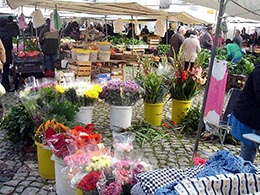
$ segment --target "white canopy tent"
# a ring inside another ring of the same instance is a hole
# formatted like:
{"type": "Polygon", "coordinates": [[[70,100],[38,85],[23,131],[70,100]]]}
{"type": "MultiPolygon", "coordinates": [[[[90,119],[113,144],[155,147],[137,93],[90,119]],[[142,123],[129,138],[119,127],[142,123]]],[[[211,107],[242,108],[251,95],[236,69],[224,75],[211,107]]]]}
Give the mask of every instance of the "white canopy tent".
{"type": "Polygon", "coordinates": [[[157,18],[162,17],[169,20],[182,22],[186,24],[204,24],[209,22],[197,18],[185,12],[167,12],[160,10],[153,9],[146,7],[134,2],[128,3],[99,3],[77,2],[72,1],[42,0],[7,0],[7,4],[13,9],[15,9],[21,6],[25,6],[41,8],[54,9],[56,5],[58,10],[63,11],[100,15],[128,15],[149,18],[157,18]]]}
{"type": "MultiPolygon", "coordinates": [[[[226,4],[224,9],[225,13],[229,15],[230,16],[234,16],[241,17],[247,19],[260,20],[260,1],[258,0],[226,0],[225,2],[226,4]]],[[[183,1],[189,2],[193,4],[202,6],[210,8],[217,10],[219,9],[220,1],[218,0],[185,0],[183,1]]]]}

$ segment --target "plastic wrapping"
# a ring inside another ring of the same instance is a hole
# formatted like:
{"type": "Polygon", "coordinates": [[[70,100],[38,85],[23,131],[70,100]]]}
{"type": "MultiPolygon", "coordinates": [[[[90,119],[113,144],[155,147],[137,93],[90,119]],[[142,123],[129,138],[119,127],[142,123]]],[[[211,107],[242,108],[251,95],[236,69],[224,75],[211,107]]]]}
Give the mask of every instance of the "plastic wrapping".
{"type": "Polygon", "coordinates": [[[135,138],[135,134],[130,132],[125,132],[121,133],[113,132],[113,147],[115,151],[125,152],[129,152],[133,150],[133,142],[135,138]]]}

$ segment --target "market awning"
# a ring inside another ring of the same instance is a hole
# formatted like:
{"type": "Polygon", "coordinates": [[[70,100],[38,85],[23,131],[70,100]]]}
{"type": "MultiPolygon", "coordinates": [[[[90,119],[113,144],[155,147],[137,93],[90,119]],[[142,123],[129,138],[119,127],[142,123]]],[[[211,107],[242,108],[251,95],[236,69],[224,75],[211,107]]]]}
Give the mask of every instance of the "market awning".
{"type": "Polygon", "coordinates": [[[169,16],[168,19],[171,20],[182,22],[186,24],[208,24],[209,22],[205,20],[202,20],[189,14],[186,12],[169,12],[169,16]]]}
{"type": "MultiPolygon", "coordinates": [[[[245,18],[247,19],[260,20],[260,1],[258,0],[229,0],[225,1],[227,2],[225,10],[225,13],[229,15],[230,16],[234,16],[245,18]]],[[[184,0],[187,2],[194,3],[192,4],[208,7],[217,10],[219,9],[219,0],[184,0]]]]}
{"type": "Polygon", "coordinates": [[[168,13],[164,11],[148,8],[137,3],[95,3],[79,2],[67,1],[47,0],[7,0],[7,4],[13,9],[15,9],[21,6],[36,6],[37,8],[41,8],[54,9],[57,5],[57,9],[62,11],[66,11],[82,13],[106,15],[126,15],[141,16],[150,18],[153,17],[153,18],[165,16],[165,18],[168,14],[168,13]]]}

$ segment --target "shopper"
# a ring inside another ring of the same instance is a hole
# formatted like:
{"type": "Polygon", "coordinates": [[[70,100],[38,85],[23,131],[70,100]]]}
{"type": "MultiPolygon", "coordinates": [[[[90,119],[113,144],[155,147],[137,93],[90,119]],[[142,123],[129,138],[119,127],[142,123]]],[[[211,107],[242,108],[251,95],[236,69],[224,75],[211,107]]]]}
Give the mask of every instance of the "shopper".
{"type": "Polygon", "coordinates": [[[202,48],[203,48],[207,49],[212,50],[213,44],[212,35],[213,29],[210,25],[208,28],[207,26],[206,32],[204,32],[200,38],[201,49],[202,48]]]}
{"type": "Polygon", "coordinates": [[[19,28],[16,22],[13,21],[13,17],[12,16],[8,16],[8,21],[6,26],[7,30],[11,35],[13,37],[17,37],[20,33],[19,28]]]}
{"type": "Polygon", "coordinates": [[[12,42],[12,34],[9,33],[6,27],[8,20],[4,18],[1,18],[0,21],[0,38],[2,42],[5,49],[6,61],[3,65],[3,69],[2,80],[1,82],[4,87],[6,91],[13,91],[11,88],[9,80],[10,65],[12,62],[12,51],[13,47],[12,42]]]}
{"type": "Polygon", "coordinates": [[[170,42],[170,40],[173,35],[174,34],[175,34],[174,28],[173,27],[173,23],[172,25],[170,22],[169,27],[165,33],[163,38],[162,39],[161,44],[169,44],[170,42]]]}
{"type": "Polygon", "coordinates": [[[236,30],[235,35],[234,39],[233,37],[233,42],[236,43],[237,43],[237,44],[241,49],[243,46],[243,39],[240,34],[240,30],[236,30]]]}
{"type": "Polygon", "coordinates": [[[241,59],[243,55],[243,53],[240,47],[235,43],[229,39],[227,39],[226,42],[226,47],[225,45],[226,51],[226,58],[227,60],[231,60],[231,62],[236,63],[238,63],[241,59]]]}
{"type": "Polygon", "coordinates": [[[143,29],[141,31],[141,35],[148,35],[149,34],[149,30],[146,24],[143,29]]]}
{"type": "Polygon", "coordinates": [[[47,77],[55,77],[55,59],[56,61],[59,46],[58,43],[58,39],[59,35],[58,32],[50,32],[50,21],[51,20],[47,19],[45,28],[40,32],[39,39],[41,46],[42,51],[44,55],[44,59],[45,75],[47,77]]]}
{"type": "Polygon", "coordinates": [[[171,57],[175,58],[175,54],[177,59],[178,55],[178,54],[181,46],[185,38],[184,35],[186,32],[186,28],[184,26],[180,26],[177,32],[178,33],[173,34],[170,40],[170,47],[171,45],[170,50],[169,57],[171,57]]]}
{"type": "Polygon", "coordinates": [[[253,142],[243,138],[243,134],[250,133],[260,133],[260,111],[259,113],[260,107],[260,64],[255,66],[253,72],[249,76],[246,83],[241,95],[240,95],[239,99],[235,105],[233,109],[233,113],[232,113],[230,118],[230,122],[232,126],[231,132],[232,136],[241,141],[241,147],[240,156],[245,160],[249,161],[254,162],[258,145],[253,142]]]}
{"type": "Polygon", "coordinates": [[[183,58],[185,63],[184,64],[184,68],[185,70],[190,69],[192,69],[194,65],[194,63],[197,57],[197,55],[200,51],[201,49],[199,41],[197,37],[197,33],[196,30],[191,30],[190,33],[190,37],[184,40],[184,41],[181,47],[183,48],[183,58]]]}

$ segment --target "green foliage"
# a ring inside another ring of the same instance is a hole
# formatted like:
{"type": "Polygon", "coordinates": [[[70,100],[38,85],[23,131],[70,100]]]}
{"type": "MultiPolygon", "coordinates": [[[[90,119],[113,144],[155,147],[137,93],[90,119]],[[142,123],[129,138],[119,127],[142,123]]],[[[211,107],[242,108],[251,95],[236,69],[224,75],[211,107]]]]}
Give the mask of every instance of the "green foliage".
{"type": "Polygon", "coordinates": [[[143,96],[145,104],[146,103],[152,103],[150,104],[160,103],[164,102],[166,96],[169,90],[162,76],[155,73],[149,73],[143,78],[143,82],[144,94],[143,96]]]}
{"type": "Polygon", "coordinates": [[[229,73],[232,74],[244,75],[248,75],[252,72],[254,68],[254,64],[256,60],[256,57],[250,54],[246,54],[248,55],[244,55],[241,60],[237,63],[228,63],[229,73]]]}
{"type": "Polygon", "coordinates": [[[128,128],[127,131],[131,131],[131,132],[135,133],[135,142],[142,148],[146,143],[153,144],[155,144],[159,142],[157,141],[161,141],[164,139],[169,139],[170,135],[168,131],[167,133],[167,130],[159,127],[155,127],[148,123],[144,121],[140,121],[140,122],[128,128]]]}
{"type": "Polygon", "coordinates": [[[0,124],[0,128],[6,130],[5,139],[9,141],[10,141],[18,146],[28,146],[33,144],[33,138],[35,127],[36,129],[34,122],[29,113],[21,103],[12,107],[10,112],[6,114],[0,124]]]}
{"type": "Polygon", "coordinates": [[[170,50],[170,45],[168,44],[159,44],[158,47],[158,53],[161,55],[165,55],[169,54],[170,50]]]}
{"type": "Polygon", "coordinates": [[[114,45],[133,45],[131,44],[138,45],[142,45],[147,44],[142,40],[135,39],[129,38],[125,38],[121,35],[120,34],[116,36],[106,36],[103,40],[103,41],[107,41],[112,43],[114,45]]]}
{"type": "Polygon", "coordinates": [[[189,135],[195,135],[197,130],[197,127],[199,123],[201,112],[201,106],[199,103],[197,106],[193,107],[191,107],[185,118],[182,119],[179,125],[183,127],[183,133],[189,135]]]}
{"type": "Polygon", "coordinates": [[[42,121],[50,120],[54,118],[58,121],[63,123],[65,125],[70,126],[72,125],[79,107],[77,104],[74,104],[66,99],[63,95],[63,94],[58,93],[56,89],[53,87],[46,87],[48,88],[43,88],[39,91],[40,95],[38,99],[36,101],[36,108],[40,111],[41,115],[42,121]]]}
{"type": "Polygon", "coordinates": [[[202,49],[198,54],[196,60],[195,59],[195,64],[202,67],[203,68],[207,68],[209,64],[209,60],[211,56],[211,51],[207,49],[202,49]]]}

